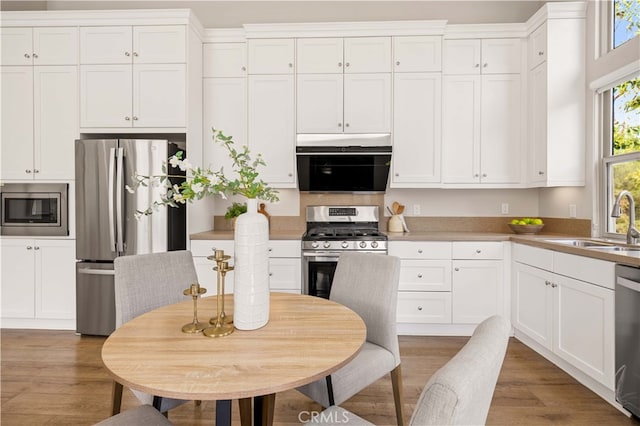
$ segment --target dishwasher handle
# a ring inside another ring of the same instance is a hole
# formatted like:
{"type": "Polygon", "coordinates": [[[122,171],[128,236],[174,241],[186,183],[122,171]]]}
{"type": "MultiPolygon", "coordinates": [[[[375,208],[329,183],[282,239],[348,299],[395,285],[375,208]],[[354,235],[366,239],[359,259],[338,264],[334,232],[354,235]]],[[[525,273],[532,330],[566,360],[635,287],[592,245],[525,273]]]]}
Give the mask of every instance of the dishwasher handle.
{"type": "Polygon", "coordinates": [[[621,277],[617,277],[617,281],[616,281],[618,285],[625,287],[633,291],[640,292],[640,282],[633,281],[629,279],[621,277]]]}

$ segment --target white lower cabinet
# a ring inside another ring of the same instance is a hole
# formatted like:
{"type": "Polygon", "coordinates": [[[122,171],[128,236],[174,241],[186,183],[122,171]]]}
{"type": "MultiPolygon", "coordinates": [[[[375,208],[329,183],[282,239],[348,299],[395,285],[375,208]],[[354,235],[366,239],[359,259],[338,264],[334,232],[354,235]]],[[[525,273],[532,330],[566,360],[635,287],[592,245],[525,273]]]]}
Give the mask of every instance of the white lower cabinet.
{"type": "Polygon", "coordinates": [[[3,326],[7,326],[7,320],[13,325],[29,328],[73,328],[75,321],[75,240],[35,239],[3,239],[0,243],[2,250],[1,262],[2,266],[1,279],[1,309],[3,326]],[[58,322],[47,323],[46,320],[71,320],[64,323],[58,322]],[[18,319],[24,320],[21,322],[14,322],[18,319]]]}
{"type": "MultiPolygon", "coordinates": [[[[269,279],[271,291],[301,293],[301,242],[297,240],[269,240],[269,279]]],[[[193,256],[199,283],[206,288],[208,296],[217,295],[217,272],[213,270],[215,262],[206,258],[213,255],[215,250],[224,250],[225,254],[232,256],[229,262],[234,266],[234,240],[191,240],[191,251],[193,256]]],[[[225,276],[225,293],[233,293],[234,275],[232,270],[225,276]]]]}
{"type": "Polygon", "coordinates": [[[513,265],[513,306],[512,323],[515,329],[533,341],[610,389],[614,387],[614,263],[544,250],[515,244],[514,248],[513,265]],[[589,282],[558,273],[568,261],[578,265],[576,272],[583,276],[592,277],[589,282]]]}

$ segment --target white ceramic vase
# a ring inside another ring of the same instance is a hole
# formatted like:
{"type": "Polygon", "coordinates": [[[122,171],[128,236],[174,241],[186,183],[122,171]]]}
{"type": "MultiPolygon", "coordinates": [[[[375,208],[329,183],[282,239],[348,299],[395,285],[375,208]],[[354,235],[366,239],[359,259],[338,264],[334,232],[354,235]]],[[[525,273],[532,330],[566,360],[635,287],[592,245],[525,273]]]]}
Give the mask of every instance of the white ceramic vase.
{"type": "Polygon", "coordinates": [[[258,204],[256,199],[247,199],[247,212],[237,217],[235,228],[234,245],[234,307],[233,318],[234,326],[240,330],[254,330],[266,325],[269,319],[269,299],[270,295],[268,261],[268,243],[269,235],[268,222],[265,216],[257,212],[258,204]]]}

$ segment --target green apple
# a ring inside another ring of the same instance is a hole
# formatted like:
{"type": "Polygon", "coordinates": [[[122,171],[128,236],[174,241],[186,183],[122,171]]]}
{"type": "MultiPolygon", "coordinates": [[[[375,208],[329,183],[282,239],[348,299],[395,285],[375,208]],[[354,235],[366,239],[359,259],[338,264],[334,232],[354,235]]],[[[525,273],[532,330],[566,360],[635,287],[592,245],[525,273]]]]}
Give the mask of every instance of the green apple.
{"type": "Polygon", "coordinates": [[[519,224],[519,219],[512,219],[510,223],[515,225],[519,224]]]}
{"type": "Polygon", "coordinates": [[[527,222],[523,221],[525,220],[520,220],[518,223],[518,225],[527,225],[527,222]]]}
{"type": "Polygon", "coordinates": [[[536,219],[533,219],[531,223],[534,225],[542,225],[543,223],[542,219],[538,218],[534,218],[536,219]]]}

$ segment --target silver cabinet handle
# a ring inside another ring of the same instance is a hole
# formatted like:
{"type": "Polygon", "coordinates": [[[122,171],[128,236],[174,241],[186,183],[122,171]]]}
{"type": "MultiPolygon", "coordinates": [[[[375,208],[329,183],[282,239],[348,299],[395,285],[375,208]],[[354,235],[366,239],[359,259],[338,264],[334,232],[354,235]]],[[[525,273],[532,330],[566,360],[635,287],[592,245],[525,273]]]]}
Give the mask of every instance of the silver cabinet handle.
{"type": "Polygon", "coordinates": [[[246,67],[244,66],[242,66],[241,69],[242,71],[246,71],[246,67]]]}
{"type": "Polygon", "coordinates": [[[554,283],[551,283],[551,287],[554,288],[556,288],[558,285],[554,283]]]}
{"type": "Polygon", "coordinates": [[[272,272],[269,272],[269,275],[270,277],[274,275],[273,274],[272,272]]]}
{"type": "Polygon", "coordinates": [[[474,67],[477,68],[481,67],[480,66],[479,62],[478,64],[477,62],[474,67]]]}
{"type": "Polygon", "coordinates": [[[488,174],[484,173],[483,172],[482,177],[487,177],[487,175],[488,174]]]}
{"type": "Polygon", "coordinates": [[[34,246],[34,250],[38,250],[41,248],[38,246],[34,246]]]}
{"type": "Polygon", "coordinates": [[[292,177],[293,175],[293,173],[288,173],[288,177],[292,177]]]}
{"type": "Polygon", "coordinates": [[[338,62],[338,67],[342,67],[342,62],[338,62]]]}
{"type": "Polygon", "coordinates": [[[418,311],[422,311],[423,309],[423,307],[422,306],[418,306],[417,310],[418,308],[418,311]]]}
{"type": "Polygon", "coordinates": [[[139,56],[137,52],[134,51],[133,54],[134,57],[138,57],[139,56]]]}
{"type": "Polygon", "coordinates": [[[455,269],[454,267],[454,271],[459,271],[460,270],[457,266],[455,269]]]}
{"type": "Polygon", "coordinates": [[[418,273],[417,276],[418,278],[422,278],[424,276],[420,273],[418,273]]]}
{"type": "Polygon", "coordinates": [[[129,57],[130,56],[130,52],[125,52],[125,54],[124,52],[125,56],[129,57]]]}
{"type": "Polygon", "coordinates": [[[338,123],[338,127],[342,127],[342,123],[338,123]]]}
{"type": "Polygon", "coordinates": [[[483,66],[483,68],[487,68],[488,67],[488,63],[484,63],[483,66]]]}
{"type": "Polygon", "coordinates": [[[126,116],[125,119],[126,121],[130,121],[131,120],[129,116],[126,116]]]}
{"type": "Polygon", "coordinates": [[[38,173],[41,172],[37,169],[34,169],[33,171],[34,173],[38,173]]]}
{"type": "Polygon", "coordinates": [[[474,173],[474,177],[478,178],[479,176],[480,175],[476,173],[475,175],[474,173]]]}
{"type": "Polygon", "coordinates": [[[545,282],[545,286],[547,286],[551,285],[551,282],[547,280],[545,282]]]}
{"type": "Polygon", "coordinates": [[[540,175],[544,175],[544,171],[539,171],[538,174],[540,175]]]}
{"type": "Polygon", "coordinates": [[[133,120],[136,121],[138,120],[138,117],[137,116],[133,116],[133,120]]]}
{"type": "Polygon", "coordinates": [[[33,53],[32,57],[33,55],[33,58],[36,58],[37,60],[38,56],[36,53],[33,53]]]}
{"type": "Polygon", "coordinates": [[[346,67],[350,67],[350,63],[348,62],[346,62],[345,65],[346,67]]]}
{"type": "Polygon", "coordinates": [[[399,173],[395,173],[395,176],[398,177],[399,177],[399,173]]]}
{"type": "Polygon", "coordinates": [[[541,56],[545,55],[544,54],[544,52],[542,51],[538,51],[538,55],[541,56]]]}
{"type": "Polygon", "coordinates": [[[27,169],[26,168],[25,173],[29,174],[33,172],[29,169],[27,169]]]}
{"type": "Polygon", "coordinates": [[[418,249],[418,253],[421,254],[423,253],[423,250],[422,249],[418,249]]]}
{"type": "Polygon", "coordinates": [[[30,58],[31,56],[27,53],[25,53],[24,56],[26,58],[30,58]]]}
{"type": "Polygon", "coordinates": [[[346,122],[345,127],[350,127],[350,125],[351,124],[347,123],[346,122]]]}
{"type": "Polygon", "coordinates": [[[396,65],[399,66],[400,65],[400,61],[396,61],[396,65]]]}
{"type": "Polygon", "coordinates": [[[32,250],[32,246],[27,246],[26,249],[28,250],[32,250]]]}
{"type": "Polygon", "coordinates": [[[288,67],[291,68],[293,67],[293,64],[292,63],[288,63],[288,67]]]}
{"type": "Polygon", "coordinates": [[[479,249],[477,249],[476,252],[478,254],[480,254],[482,251],[479,249]]]}

